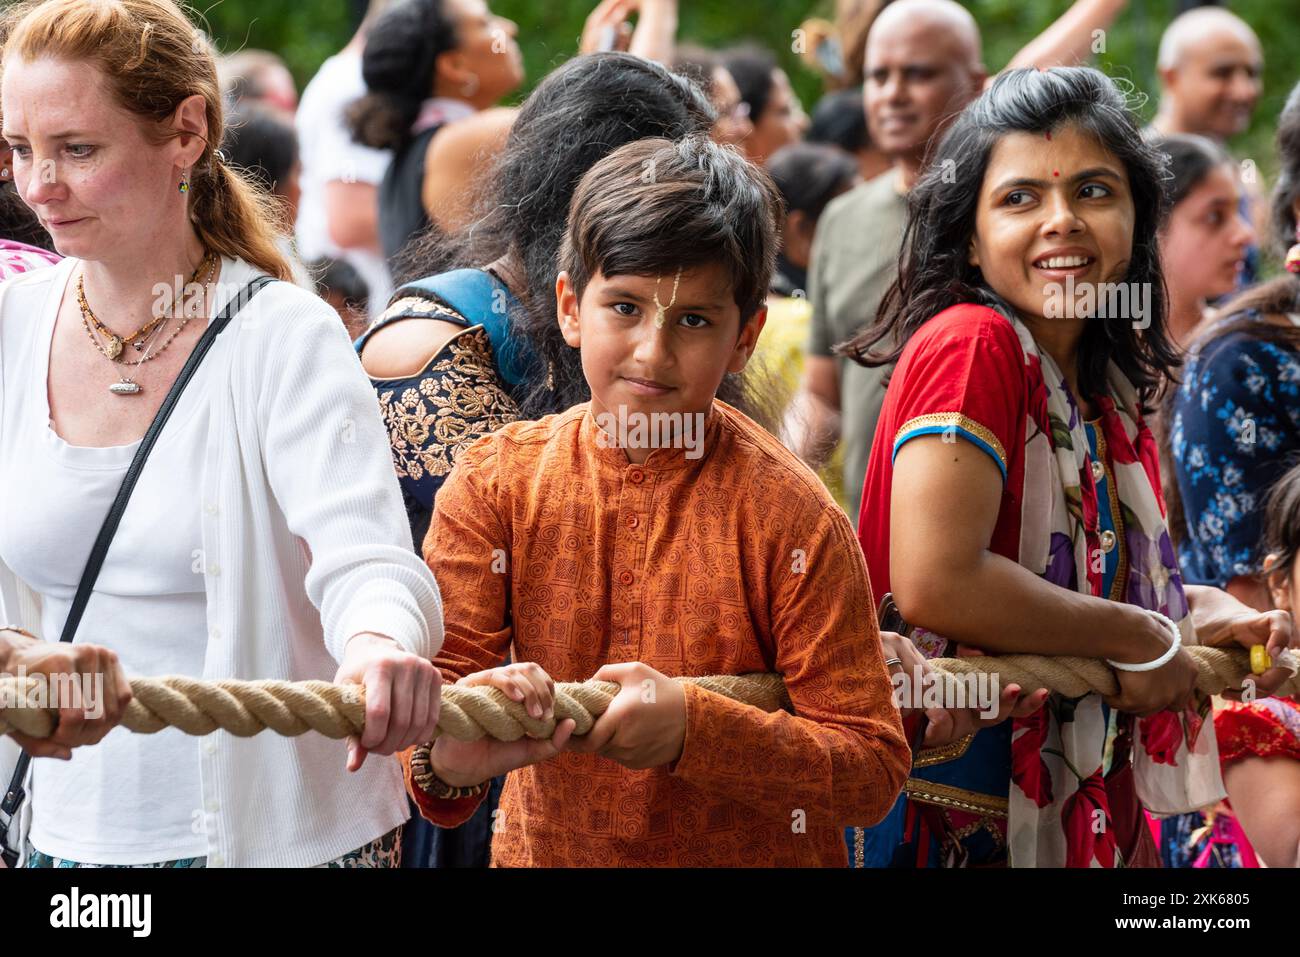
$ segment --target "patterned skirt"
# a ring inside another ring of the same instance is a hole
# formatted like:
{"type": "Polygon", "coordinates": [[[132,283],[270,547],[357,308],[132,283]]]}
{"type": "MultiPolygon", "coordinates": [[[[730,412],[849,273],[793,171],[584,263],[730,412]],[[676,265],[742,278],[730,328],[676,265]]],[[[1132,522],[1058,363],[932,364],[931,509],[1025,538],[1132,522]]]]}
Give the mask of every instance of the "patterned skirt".
{"type": "MultiPolygon", "coordinates": [[[[316,866],[320,868],[400,868],[402,826],[361,847],[333,860],[316,866]]],[[[50,856],[33,849],[28,857],[27,866],[33,868],[200,868],[206,867],[206,857],[198,857],[136,865],[107,865],[83,863],[50,856]]]]}

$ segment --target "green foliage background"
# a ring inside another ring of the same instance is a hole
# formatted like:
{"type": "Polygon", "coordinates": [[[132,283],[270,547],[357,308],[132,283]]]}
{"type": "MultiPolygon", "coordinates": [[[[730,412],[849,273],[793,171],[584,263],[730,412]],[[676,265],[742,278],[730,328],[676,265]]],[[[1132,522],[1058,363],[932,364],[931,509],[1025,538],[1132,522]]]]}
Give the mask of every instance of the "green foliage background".
{"type": "MultiPolygon", "coordinates": [[[[209,7],[198,1],[222,50],[230,51],[246,46],[276,50],[287,62],[302,86],[322,60],[347,42],[355,22],[354,4],[346,0],[222,0],[209,7]]],[[[759,41],[779,53],[806,107],[811,107],[821,93],[819,76],[804,68],[792,49],[792,33],[807,16],[832,16],[833,0],[682,0],[679,37],[718,48],[747,38],[759,41]]],[[[1233,0],[1227,5],[1253,26],[1263,40],[1266,60],[1265,93],[1251,129],[1231,145],[1238,156],[1252,158],[1267,175],[1274,167],[1272,141],[1274,122],[1290,89],[1300,78],[1300,0],[1233,0]]],[[[492,10],[517,22],[529,80],[519,99],[550,69],[573,54],[585,18],[595,0],[491,0],[492,10]]],[[[1106,36],[1106,51],[1096,58],[1096,64],[1112,75],[1126,78],[1149,97],[1143,115],[1154,114],[1156,93],[1154,65],[1161,30],[1181,8],[1180,0],[1132,0],[1106,36]]],[[[1002,68],[1014,53],[1069,7],[1069,0],[963,0],[982,26],[989,70],[1002,68]]]]}

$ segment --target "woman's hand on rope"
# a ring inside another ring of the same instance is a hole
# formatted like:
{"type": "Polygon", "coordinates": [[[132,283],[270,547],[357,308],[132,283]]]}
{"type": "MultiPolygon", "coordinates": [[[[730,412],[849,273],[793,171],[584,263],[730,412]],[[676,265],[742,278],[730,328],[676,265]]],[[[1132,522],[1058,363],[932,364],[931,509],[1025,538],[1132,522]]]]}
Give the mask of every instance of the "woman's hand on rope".
{"type": "Polygon", "coordinates": [[[1000,723],[1010,718],[1027,717],[1042,708],[1050,693],[1046,688],[1030,693],[1024,693],[1020,685],[1012,683],[1000,689],[996,714],[990,715],[987,710],[975,707],[967,708],[926,709],[928,724],[923,740],[923,747],[930,748],[941,746],[958,740],[966,735],[1000,723]]]}
{"type": "MultiPolygon", "coordinates": [[[[488,736],[472,742],[457,741],[448,735],[440,736],[431,750],[430,765],[435,775],[445,783],[454,787],[472,787],[501,774],[550,759],[563,750],[576,724],[571,718],[558,723],[552,737],[547,740],[536,740],[525,737],[513,742],[498,741],[488,736]]],[[[554,682],[542,668],[534,663],[514,663],[468,675],[455,682],[457,686],[488,686],[496,688],[525,707],[529,714],[538,719],[548,719],[554,716],[554,682]]]]}
{"type": "MultiPolygon", "coordinates": [[[[1211,634],[1202,636],[1202,643],[1216,647],[1240,647],[1248,649],[1258,645],[1264,645],[1271,659],[1276,663],[1284,650],[1295,654],[1300,648],[1300,637],[1290,613],[1279,609],[1260,612],[1242,604],[1242,612],[1229,620],[1211,634]]],[[[1251,675],[1246,682],[1255,685],[1250,691],[1229,689],[1222,692],[1223,697],[1231,700],[1254,699],[1271,695],[1292,676],[1293,672],[1286,667],[1274,666],[1259,675],[1251,675]]]]}
{"type": "Polygon", "coordinates": [[[114,651],[90,644],[53,643],[6,631],[0,639],[9,645],[5,669],[15,675],[21,667],[28,676],[41,675],[50,679],[50,700],[59,702],[58,725],[53,737],[34,739],[16,731],[9,732],[12,738],[35,757],[70,759],[72,747],[97,744],[119,722],[132,696],[129,683],[114,651]]]}
{"type": "Polygon", "coordinates": [[[366,693],[365,729],[359,740],[355,735],[348,739],[348,771],[356,771],[361,767],[368,753],[388,755],[431,739],[436,729],[441,701],[441,673],[430,661],[407,651],[390,638],[360,632],[351,638],[346,645],[343,661],[334,679],[336,683],[364,684],[366,693]]]}
{"type": "Polygon", "coordinates": [[[602,666],[592,679],[620,684],[621,690],[585,736],[570,739],[567,750],[597,754],[636,770],[661,766],[676,761],[681,755],[687,727],[685,690],[682,685],[642,662],[602,666]]]}
{"type": "MultiPolygon", "coordinates": [[[[1014,683],[1001,688],[996,713],[991,715],[984,709],[976,707],[962,708],[926,708],[927,728],[921,745],[926,748],[939,747],[953,742],[969,734],[1013,717],[1025,717],[1042,707],[1049,693],[1046,689],[1024,695],[1020,686],[1014,683]]],[[[914,683],[936,673],[911,640],[894,632],[882,631],[881,636],[885,659],[900,658],[901,664],[890,665],[891,681],[897,690],[900,681],[914,683]]],[[[899,707],[904,718],[918,710],[906,706],[910,696],[904,695],[899,707]]]]}
{"type": "MultiPolygon", "coordinates": [[[[1146,717],[1164,710],[1180,712],[1191,705],[1196,686],[1197,668],[1186,647],[1181,647],[1165,666],[1149,671],[1114,670],[1119,686],[1119,694],[1105,698],[1107,705],[1120,711],[1146,717]]],[[[1121,660],[1125,663],[1137,664],[1157,659],[1169,649],[1172,639],[1168,628],[1151,614],[1139,610],[1127,619],[1133,626],[1132,640],[1122,643],[1127,653],[1121,660]]],[[[1127,613],[1132,606],[1124,608],[1127,613]]]]}

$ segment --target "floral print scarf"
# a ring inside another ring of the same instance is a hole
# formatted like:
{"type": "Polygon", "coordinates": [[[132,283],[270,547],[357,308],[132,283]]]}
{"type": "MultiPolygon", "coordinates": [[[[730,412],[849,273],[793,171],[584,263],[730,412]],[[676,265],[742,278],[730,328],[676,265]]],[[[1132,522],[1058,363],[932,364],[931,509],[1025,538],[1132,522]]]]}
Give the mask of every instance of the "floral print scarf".
{"type": "MultiPolygon", "coordinates": [[[[1072,701],[1054,693],[1038,714],[1014,720],[1007,837],[1010,866],[1124,866],[1114,835],[1105,780],[1130,753],[1116,742],[1132,741],[1132,767],[1139,804],[1154,814],[1179,813],[1214,804],[1224,795],[1212,722],[1205,722],[1206,707],[1177,714],[1166,711],[1145,720],[1111,710],[1095,693],[1072,701]]],[[[1039,349],[1024,323],[1009,317],[1023,346],[1029,389],[1019,563],[1057,585],[1102,597],[1102,567],[1097,494],[1087,436],[1078,408],[1055,361],[1039,349]]],[[[1099,428],[1111,453],[1118,509],[1128,560],[1126,602],[1163,613],[1178,624],[1185,646],[1196,642],[1173,546],[1167,528],[1155,440],[1142,418],[1136,390],[1112,363],[1107,373],[1111,394],[1096,400],[1102,414],[1099,428]]]]}

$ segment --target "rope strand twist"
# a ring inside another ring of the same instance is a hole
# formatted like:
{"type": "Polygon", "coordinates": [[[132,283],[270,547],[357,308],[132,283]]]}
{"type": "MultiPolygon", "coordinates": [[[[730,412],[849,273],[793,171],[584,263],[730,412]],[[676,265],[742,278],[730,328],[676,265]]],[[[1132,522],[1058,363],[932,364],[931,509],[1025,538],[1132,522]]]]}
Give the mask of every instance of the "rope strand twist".
{"type": "MultiPolygon", "coordinates": [[[[364,687],[323,681],[235,680],[208,681],[180,676],[134,678],[130,681],[133,696],[120,723],[131,731],[149,734],[170,726],[199,737],[220,729],[244,738],[268,729],[288,737],[312,731],[337,739],[364,731],[364,687]]],[[[577,735],[586,734],[620,691],[618,683],[594,681],[556,683],[553,720],[534,719],[520,704],[493,687],[444,685],[436,737],[446,733],[457,740],[472,741],[488,736],[501,741],[551,737],[558,722],[572,717],[577,735]]],[[[966,700],[965,676],[983,674],[996,675],[1001,686],[1018,683],[1027,694],[1043,687],[1073,698],[1092,692],[1110,696],[1119,692],[1116,674],[1100,659],[1015,654],[929,660],[944,685],[943,702],[966,700]]],[[[24,679],[0,676],[0,735],[15,730],[37,739],[54,734],[58,712],[42,701],[43,678],[30,675],[24,679]]],[[[781,676],[777,674],[676,678],[768,712],[793,709],[781,676]]],[[[1197,690],[1206,695],[1239,688],[1250,671],[1248,652],[1193,646],[1188,648],[1198,668],[1197,690]]],[[[1294,676],[1274,693],[1300,695],[1300,677],[1294,676]]]]}

